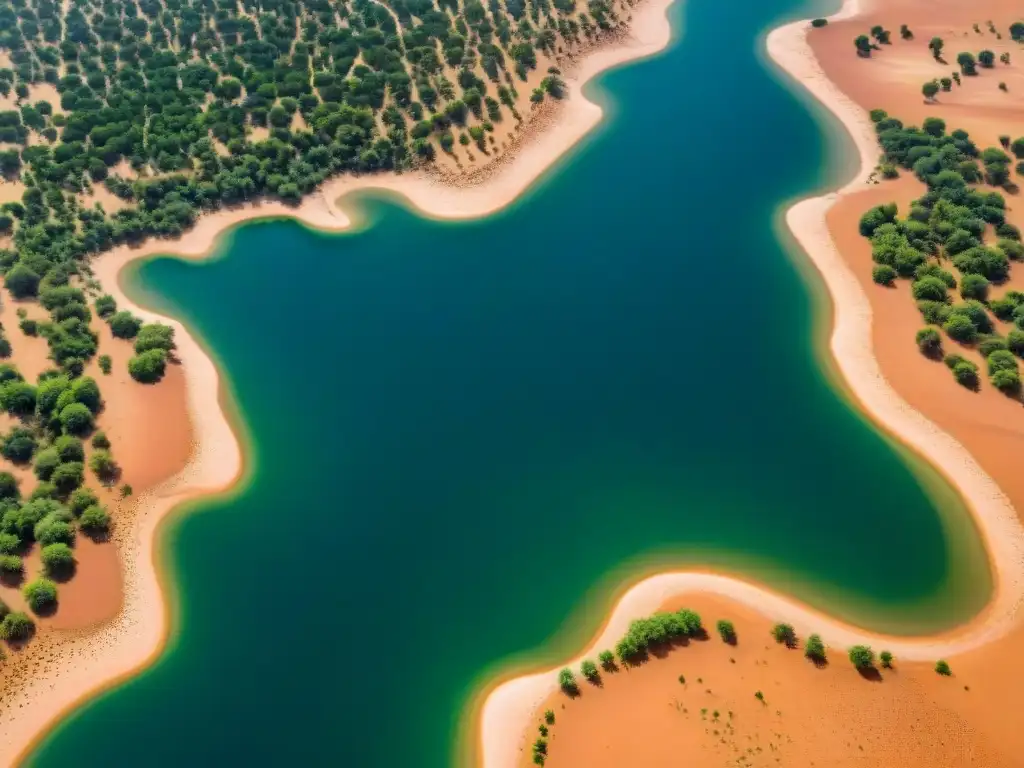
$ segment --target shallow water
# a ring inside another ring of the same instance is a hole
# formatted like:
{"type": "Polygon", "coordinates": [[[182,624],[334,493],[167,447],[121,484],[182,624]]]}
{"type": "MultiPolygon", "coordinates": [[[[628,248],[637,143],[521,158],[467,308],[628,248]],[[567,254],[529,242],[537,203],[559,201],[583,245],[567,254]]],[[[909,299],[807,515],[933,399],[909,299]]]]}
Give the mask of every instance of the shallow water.
{"type": "Polygon", "coordinates": [[[952,491],[869,426],[836,391],[822,362],[820,287],[779,243],[773,226],[781,203],[835,181],[830,132],[765,68],[759,50],[764,29],[803,10],[788,0],[692,1],[672,13],[684,36],[665,55],[606,75],[593,87],[612,107],[604,125],[511,210],[483,221],[453,224],[425,220],[379,196],[359,200],[369,226],[354,235],[325,236],[284,221],[245,226],[231,236],[223,259],[201,265],[158,258],[132,273],[132,294],[189,322],[224,365],[251,440],[252,481],[231,498],[207,502],[168,525],[163,545],[179,598],[170,648],[152,669],[76,712],[44,742],[29,761],[39,766],[328,765],[432,768],[451,764],[465,708],[489,672],[522,659],[551,660],[595,631],[623,580],[655,568],[693,564],[726,568],[766,580],[837,615],[890,631],[915,632],[950,626],[977,611],[992,589],[977,535],[952,491]]]}

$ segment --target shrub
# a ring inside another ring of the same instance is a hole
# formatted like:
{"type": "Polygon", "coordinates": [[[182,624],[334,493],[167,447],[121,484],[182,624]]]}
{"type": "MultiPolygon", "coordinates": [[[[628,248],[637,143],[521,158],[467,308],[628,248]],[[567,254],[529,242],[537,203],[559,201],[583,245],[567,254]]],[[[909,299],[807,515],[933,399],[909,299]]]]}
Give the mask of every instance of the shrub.
{"type": "Polygon", "coordinates": [[[578,689],[574,674],[568,667],[562,669],[558,675],[558,680],[560,688],[567,693],[575,693],[578,689]]]}
{"type": "Polygon", "coordinates": [[[22,545],[19,537],[11,533],[0,533],[0,554],[15,554],[21,549],[22,545]]]}
{"type": "Polygon", "coordinates": [[[85,458],[84,448],[82,442],[78,438],[68,435],[61,435],[54,440],[53,447],[57,452],[62,462],[75,461],[82,462],[85,458]]]}
{"type": "Polygon", "coordinates": [[[91,443],[94,448],[106,450],[112,446],[104,431],[97,431],[92,438],[91,443]]]}
{"type": "Polygon", "coordinates": [[[41,276],[23,264],[19,263],[14,265],[4,278],[4,284],[15,299],[22,299],[37,296],[41,276]]]}
{"type": "Polygon", "coordinates": [[[596,664],[588,659],[581,662],[581,673],[589,682],[596,682],[600,676],[596,664]]]}
{"type": "Polygon", "coordinates": [[[90,468],[103,483],[108,484],[117,479],[119,469],[110,452],[102,449],[94,452],[89,460],[89,464],[90,468]]]}
{"type": "Polygon", "coordinates": [[[979,352],[986,358],[994,352],[1002,350],[1004,351],[1008,349],[1008,343],[1002,338],[995,334],[983,336],[979,338],[978,347],[979,352]]]}
{"type": "Polygon", "coordinates": [[[44,481],[49,480],[55,469],[61,462],[60,456],[56,448],[52,447],[38,451],[35,458],[34,471],[37,478],[44,481]]]}
{"type": "Polygon", "coordinates": [[[927,276],[915,281],[912,285],[912,295],[916,300],[943,301],[946,299],[947,291],[947,285],[941,280],[932,276],[927,276]]]}
{"type": "Polygon", "coordinates": [[[23,573],[23,562],[21,557],[15,554],[5,554],[0,556],[0,574],[10,577],[20,577],[23,573]]]}
{"type": "Polygon", "coordinates": [[[35,625],[31,618],[24,613],[20,612],[13,612],[6,615],[0,623],[0,638],[8,642],[23,642],[29,640],[35,632],[35,625]]]}
{"type": "Polygon", "coordinates": [[[36,441],[31,431],[21,427],[14,427],[3,439],[0,445],[0,453],[3,457],[16,464],[23,464],[30,461],[36,449],[36,441]]]}
{"type": "Polygon", "coordinates": [[[67,522],[49,516],[38,523],[35,529],[35,535],[40,544],[44,546],[56,543],[73,544],[75,539],[75,530],[73,526],[67,522]]]}
{"type": "Polygon", "coordinates": [[[796,636],[794,628],[790,624],[784,623],[778,623],[772,629],[771,633],[777,643],[786,645],[792,648],[796,643],[796,636]]]}
{"type": "Polygon", "coordinates": [[[827,18],[816,18],[811,21],[811,26],[815,28],[819,28],[827,26],[828,22],[827,18]]]}
{"type": "Polygon", "coordinates": [[[10,472],[0,472],[0,499],[15,500],[21,497],[17,479],[10,472]]]}
{"type": "Polygon", "coordinates": [[[1008,349],[1018,356],[1024,356],[1024,332],[1017,328],[1013,328],[1008,333],[1006,340],[1008,349]]]}
{"type": "Polygon", "coordinates": [[[960,289],[961,296],[965,299],[973,299],[981,301],[985,301],[988,296],[990,284],[989,280],[982,275],[974,274],[967,274],[962,278],[960,289]]]}
{"type": "Polygon", "coordinates": [[[142,325],[135,339],[134,348],[136,354],[141,354],[147,351],[160,349],[168,353],[175,348],[174,338],[174,331],[172,327],[156,323],[142,325]]]}
{"type": "Polygon", "coordinates": [[[990,375],[990,383],[1005,394],[1015,394],[1019,392],[1021,388],[1020,374],[1016,371],[1006,370],[1000,370],[990,375]]]}
{"type": "Polygon", "coordinates": [[[987,358],[988,373],[992,374],[1002,370],[1017,371],[1017,362],[1015,357],[1007,350],[997,350],[990,353],[987,358]]]}
{"type": "Polygon", "coordinates": [[[60,411],[59,418],[61,425],[65,432],[72,435],[83,435],[88,433],[92,429],[94,422],[93,413],[87,406],[81,403],[75,402],[66,406],[60,411]]]}
{"type": "Polygon", "coordinates": [[[62,496],[66,496],[81,485],[84,479],[84,465],[80,462],[68,462],[58,465],[51,476],[50,480],[62,496]]]}
{"type": "Polygon", "coordinates": [[[132,339],[136,337],[142,325],[142,321],[135,317],[130,312],[124,311],[120,311],[109,318],[109,323],[113,336],[123,339],[132,339]]]}
{"type": "Polygon", "coordinates": [[[944,323],[943,328],[948,335],[955,340],[964,343],[972,343],[977,337],[977,329],[967,316],[959,314],[952,314],[944,323]]]}
{"type": "Polygon", "coordinates": [[[107,293],[97,298],[94,303],[97,315],[102,318],[108,318],[116,312],[116,302],[114,298],[107,293]]]}
{"type": "Polygon", "coordinates": [[[74,400],[86,406],[93,414],[98,413],[102,405],[102,401],[99,388],[95,380],[90,377],[82,377],[74,381],[71,386],[71,390],[74,400]]]}
{"type": "Polygon", "coordinates": [[[929,357],[936,357],[941,355],[941,337],[937,330],[931,327],[927,327],[917,331],[915,339],[918,347],[921,353],[929,357]]]}
{"type": "Polygon", "coordinates": [[[21,593],[32,611],[38,614],[52,611],[57,605],[57,588],[55,583],[48,579],[41,577],[24,586],[21,593]]]}
{"type": "Polygon", "coordinates": [[[59,578],[66,576],[75,568],[75,558],[72,550],[67,544],[58,542],[43,547],[41,554],[41,559],[48,576],[59,578]]]}
{"type": "Polygon", "coordinates": [[[849,649],[849,658],[852,664],[858,669],[863,670],[873,667],[875,655],[870,647],[865,645],[855,645],[849,649]]]}
{"type": "Polygon", "coordinates": [[[544,713],[544,720],[547,725],[553,725],[555,722],[555,714],[553,710],[547,709],[544,713]]]}
{"type": "Polygon", "coordinates": [[[151,349],[131,358],[128,362],[128,370],[133,379],[141,383],[154,383],[159,381],[164,375],[166,363],[166,353],[160,349],[151,349]]]}
{"type": "Polygon", "coordinates": [[[939,659],[936,663],[935,667],[935,671],[939,674],[945,676],[951,676],[951,669],[948,663],[944,660],[939,659]]]}
{"type": "Polygon", "coordinates": [[[883,650],[879,655],[880,662],[883,668],[891,668],[893,659],[893,655],[887,650],[883,650]]]}
{"type": "Polygon", "coordinates": [[[973,389],[977,387],[979,382],[977,366],[968,360],[963,360],[955,365],[952,369],[953,376],[960,385],[973,389]]]}
{"type": "Polygon", "coordinates": [[[98,499],[95,493],[89,487],[83,487],[74,491],[71,495],[67,503],[69,511],[76,516],[80,516],[88,507],[98,504],[98,499]]]}
{"type": "Polygon", "coordinates": [[[897,272],[892,266],[885,264],[877,264],[872,269],[872,280],[877,284],[885,286],[891,286],[897,277],[897,272]]]}
{"type": "Polygon", "coordinates": [[[822,662],[826,660],[826,649],[821,637],[817,634],[811,634],[809,637],[805,646],[805,656],[810,659],[817,662],[822,662]]]}
{"type": "Polygon", "coordinates": [[[613,669],[615,665],[613,652],[607,649],[599,652],[598,658],[602,666],[607,672],[613,669]]]}
{"type": "Polygon", "coordinates": [[[733,623],[727,620],[719,620],[716,625],[717,630],[723,642],[730,644],[736,644],[737,637],[733,623]]]}
{"type": "Polygon", "coordinates": [[[110,375],[112,368],[112,358],[108,355],[100,355],[98,359],[98,364],[102,373],[105,375],[110,375]]]}
{"type": "Polygon", "coordinates": [[[82,512],[79,523],[82,530],[92,536],[98,536],[106,533],[109,529],[110,522],[108,514],[105,509],[98,505],[94,505],[87,508],[82,512]]]}

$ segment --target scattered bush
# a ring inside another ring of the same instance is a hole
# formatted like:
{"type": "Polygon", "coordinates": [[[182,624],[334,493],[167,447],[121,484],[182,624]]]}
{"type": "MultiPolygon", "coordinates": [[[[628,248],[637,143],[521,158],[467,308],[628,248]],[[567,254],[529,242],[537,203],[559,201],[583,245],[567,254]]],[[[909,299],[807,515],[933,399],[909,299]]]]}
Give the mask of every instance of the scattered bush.
{"type": "Polygon", "coordinates": [[[581,662],[581,673],[585,679],[591,682],[596,682],[601,678],[596,664],[588,659],[581,662]]]}
{"type": "Polygon", "coordinates": [[[75,564],[75,558],[72,550],[67,544],[58,542],[43,547],[41,554],[41,560],[48,576],[52,578],[63,578],[73,571],[75,564]]]}
{"type": "Polygon", "coordinates": [[[35,631],[35,625],[31,618],[21,612],[13,612],[7,614],[0,623],[0,638],[8,642],[13,643],[24,642],[31,639],[35,631]]]}
{"type": "Polygon", "coordinates": [[[917,331],[915,339],[916,343],[921,353],[928,357],[936,357],[941,356],[942,349],[940,333],[932,327],[927,327],[917,331]]]}
{"type": "Polygon", "coordinates": [[[735,628],[732,622],[727,620],[719,620],[716,625],[717,630],[723,642],[730,644],[735,644],[737,640],[735,628]]]}
{"type": "Polygon", "coordinates": [[[892,667],[893,655],[887,650],[883,650],[879,655],[880,662],[882,667],[887,669],[892,667]]]}
{"type": "Polygon", "coordinates": [[[873,668],[875,655],[871,648],[865,645],[855,645],[849,649],[849,658],[852,664],[857,668],[861,670],[873,668]]]}
{"type": "Polygon", "coordinates": [[[944,660],[939,659],[936,663],[935,667],[935,671],[939,674],[945,676],[949,676],[952,674],[951,669],[948,663],[944,660]]]}
{"type": "Polygon", "coordinates": [[[57,606],[57,586],[53,581],[40,577],[24,586],[21,592],[31,610],[37,614],[44,614],[52,611],[57,606]]]}
{"type": "Polygon", "coordinates": [[[811,634],[808,639],[805,646],[805,656],[814,661],[819,663],[826,661],[826,649],[821,637],[817,634],[811,634]]]}
{"type": "Polygon", "coordinates": [[[772,629],[771,633],[776,642],[780,644],[784,644],[788,647],[794,647],[797,642],[795,631],[791,624],[783,623],[778,623],[772,629]]]}
{"type": "Polygon", "coordinates": [[[166,353],[161,349],[152,349],[132,357],[128,362],[128,370],[133,379],[141,383],[154,383],[159,381],[165,373],[166,361],[166,353]]]}

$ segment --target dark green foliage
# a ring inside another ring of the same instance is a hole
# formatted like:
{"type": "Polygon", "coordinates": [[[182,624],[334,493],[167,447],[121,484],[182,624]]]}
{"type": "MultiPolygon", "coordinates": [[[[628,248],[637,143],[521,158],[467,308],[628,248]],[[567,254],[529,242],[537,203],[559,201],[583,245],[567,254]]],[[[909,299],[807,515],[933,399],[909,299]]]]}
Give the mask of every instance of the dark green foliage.
{"type": "Polygon", "coordinates": [[[912,286],[912,293],[915,299],[919,300],[940,301],[946,300],[947,285],[939,279],[931,276],[927,276],[914,282],[912,286]]]}
{"type": "Polygon", "coordinates": [[[21,612],[13,612],[6,615],[0,623],[0,638],[11,643],[18,643],[27,641],[32,637],[35,631],[34,621],[25,614],[21,612]]]}
{"type": "Polygon", "coordinates": [[[724,619],[718,621],[716,624],[716,628],[723,642],[730,644],[736,644],[737,638],[735,628],[732,622],[724,619]]]}
{"type": "Polygon", "coordinates": [[[89,460],[89,467],[103,484],[109,485],[116,481],[119,474],[119,469],[111,454],[107,449],[95,450],[89,460]]]}
{"type": "Polygon", "coordinates": [[[859,669],[863,670],[870,669],[874,664],[874,653],[869,646],[863,645],[855,645],[849,649],[848,655],[852,664],[859,669]]]}
{"type": "Polygon", "coordinates": [[[945,357],[943,361],[947,367],[951,370],[956,381],[961,385],[970,389],[977,389],[979,382],[978,373],[978,369],[975,364],[959,355],[951,354],[945,357]]]}
{"type": "Polygon", "coordinates": [[[116,302],[114,298],[108,294],[100,296],[96,299],[94,304],[97,314],[102,318],[108,318],[116,312],[116,302]]]}
{"type": "Polygon", "coordinates": [[[16,499],[20,498],[20,493],[17,479],[9,472],[4,471],[0,473],[0,500],[12,499],[16,499]]]}
{"type": "Polygon", "coordinates": [[[73,402],[64,407],[60,412],[59,419],[62,427],[68,434],[75,435],[83,435],[88,433],[92,429],[94,421],[92,412],[86,405],[77,402],[73,402]]]}
{"type": "Polygon", "coordinates": [[[150,350],[162,350],[169,353],[176,347],[173,339],[174,329],[169,326],[154,323],[141,326],[135,338],[134,348],[137,355],[150,350]]]}
{"type": "Polygon", "coordinates": [[[117,338],[126,339],[134,339],[142,326],[142,322],[128,311],[119,311],[110,317],[109,322],[112,334],[117,338]]]}
{"type": "Polygon", "coordinates": [[[939,659],[936,663],[935,667],[935,671],[940,675],[945,676],[949,676],[952,674],[951,669],[948,663],[944,660],[939,659]]]}
{"type": "Polygon", "coordinates": [[[627,633],[616,645],[616,653],[621,660],[627,663],[643,657],[651,646],[666,643],[678,638],[699,636],[704,631],[699,615],[686,609],[674,613],[660,612],[647,619],[639,619],[632,622],[627,633]]]}
{"type": "Polygon", "coordinates": [[[36,440],[31,431],[21,427],[15,427],[4,436],[0,448],[0,453],[3,457],[16,464],[22,464],[30,461],[36,449],[36,440]]]}
{"type": "Polygon", "coordinates": [[[166,366],[166,352],[162,349],[151,349],[130,358],[128,362],[128,370],[133,379],[141,383],[156,383],[163,377],[166,366]]]}
{"type": "Polygon", "coordinates": [[[32,297],[37,294],[41,277],[26,265],[18,263],[4,276],[4,283],[8,290],[15,299],[22,299],[32,297]]]}
{"type": "Polygon", "coordinates": [[[983,357],[987,357],[997,350],[1007,350],[1008,346],[1007,341],[995,334],[980,336],[976,347],[983,357]]]}
{"type": "Polygon", "coordinates": [[[592,660],[586,659],[581,664],[581,673],[585,679],[591,682],[596,682],[600,680],[600,675],[596,664],[592,660]]]}
{"type": "Polygon", "coordinates": [[[1024,332],[1017,328],[1013,328],[1008,333],[1006,339],[1007,348],[1016,355],[1024,357],[1024,332]]]}
{"type": "Polygon", "coordinates": [[[975,299],[983,302],[987,299],[990,285],[989,281],[985,276],[978,274],[966,274],[961,282],[960,291],[962,297],[966,299],[975,299]]]}
{"type": "Polygon", "coordinates": [[[931,327],[927,327],[918,331],[915,338],[916,343],[921,353],[928,357],[940,357],[942,352],[941,337],[937,330],[931,327]]]}
{"type": "Polygon", "coordinates": [[[778,623],[772,628],[771,633],[776,642],[780,644],[784,644],[788,647],[795,647],[797,640],[794,628],[790,624],[782,623],[778,623]]]}
{"type": "Polygon", "coordinates": [[[894,221],[897,215],[897,206],[893,203],[876,206],[862,216],[859,226],[861,234],[868,237],[872,236],[877,228],[883,224],[894,221]]]}
{"type": "Polygon", "coordinates": [[[816,662],[824,662],[826,659],[826,649],[821,637],[817,634],[811,634],[808,638],[805,647],[805,656],[810,659],[816,662]]]}
{"type": "Polygon", "coordinates": [[[943,326],[944,331],[953,339],[962,343],[971,343],[976,340],[978,334],[978,330],[967,316],[959,314],[949,316],[943,326]]]}
{"type": "Polygon", "coordinates": [[[44,546],[41,552],[41,561],[48,576],[52,578],[64,578],[72,572],[75,566],[75,559],[73,551],[67,544],[58,542],[44,546]]]}
{"type": "Polygon", "coordinates": [[[559,687],[565,692],[569,694],[575,694],[578,690],[578,685],[576,681],[575,676],[571,669],[567,668],[564,668],[559,672],[558,677],[559,687]]]}
{"type": "Polygon", "coordinates": [[[877,284],[885,286],[891,286],[897,277],[897,273],[894,268],[887,264],[876,264],[872,270],[872,280],[877,284]]]}
{"type": "Polygon", "coordinates": [[[71,513],[76,516],[80,516],[88,507],[98,504],[98,499],[94,492],[87,487],[81,487],[73,492],[70,496],[67,503],[68,508],[71,513]]]}
{"type": "Polygon", "coordinates": [[[887,650],[882,650],[879,655],[879,659],[882,667],[888,669],[892,667],[893,655],[887,650]]]}
{"type": "Polygon", "coordinates": [[[105,375],[109,375],[112,370],[112,358],[108,355],[100,355],[97,361],[102,373],[105,375]]]}
{"type": "Polygon", "coordinates": [[[80,461],[62,463],[56,467],[50,478],[50,482],[54,485],[61,496],[66,496],[81,485],[84,479],[84,466],[80,461]]]}
{"type": "Polygon", "coordinates": [[[608,671],[612,671],[615,667],[614,654],[609,650],[603,650],[597,655],[602,668],[608,671]]]}
{"type": "Polygon", "coordinates": [[[42,450],[37,453],[35,458],[34,471],[37,478],[44,481],[49,479],[56,468],[61,462],[60,455],[56,448],[51,447],[42,450]]]}
{"type": "Polygon", "coordinates": [[[22,594],[31,610],[38,614],[48,613],[55,609],[57,602],[57,587],[51,580],[44,578],[38,578],[23,587],[22,594]]]}
{"type": "Polygon", "coordinates": [[[110,520],[108,513],[105,509],[97,505],[93,505],[84,510],[80,516],[79,523],[82,531],[91,536],[101,536],[109,530],[110,520]]]}
{"type": "Polygon", "coordinates": [[[1020,392],[1021,386],[1020,376],[1018,371],[1014,370],[998,370],[990,375],[990,381],[992,385],[1004,393],[1010,395],[1014,395],[1020,392]]]}
{"type": "Polygon", "coordinates": [[[812,28],[819,28],[827,26],[828,22],[827,18],[816,18],[811,21],[812,28]]]}

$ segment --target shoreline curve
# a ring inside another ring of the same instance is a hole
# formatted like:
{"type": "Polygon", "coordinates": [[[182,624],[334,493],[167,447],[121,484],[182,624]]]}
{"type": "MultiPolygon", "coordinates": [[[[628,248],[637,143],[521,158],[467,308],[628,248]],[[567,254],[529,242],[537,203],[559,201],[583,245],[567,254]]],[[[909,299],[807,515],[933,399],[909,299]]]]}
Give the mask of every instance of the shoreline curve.
{"type": "MultiPolygon", "coordinates": [[[[874,355],[871,337],[872,315],[871,303],[839,252],[825,222],[828,210],[844,195],[865,188],[879,154],[873,126],[865,112],[827,77],[806,40],[811,19],[802,19],[770,30],[765,41],[769,61],[838,119],[856,147],[860,160],[855,176],[837,190],[800,200],[789,207],[784,217],[787,228],[826,286],[833,310],[829,349],[837,369],[856,403],[875,424],[937,469],[962,495],[980,532],[993,574],[994,595],[984,609],[965,625],[927,637],[891,636],[868,631],[833,618],[795,600],[738,577],[708,572],[665,572],[636,582],[618,599],[598,633],[577,656],[553,668],[493,682],[476,700],[481,701],[475,735],[482,768],[516,768],[520,745],[539,707],[557,688],[556,671],[563,666],[574,666],[603,648],[612,647],[634,619],[650,615],[669,600],[697,592],[733,600],[775,620],[786,621],[802,633],[818,632],[828,644],[844,647],[860,643],[883,645],[896,655],[909,661],[928,661],[951,656],[985,645],[1009,632],[1024,601],[1024,528],[1008,498],[962,444],[904,401],[887,382],[874,355]]],[[[827,18],[833,22],[858,16],[860,0],[845,0],[840,10],[827,18]]]]}
{"type": "Polygon", "coordinates": [[[193,259],[215,255],[226,232],[244,223],[287,218],[322,232],[350,231],[356,222],[340,206],[342,198],[361,190],[378,190],[398,195],[418,212],[434,218],[469,219],[493,214],[515,202],[547,171],[600,123],[605,110],[582,94],[590,79],[618,65],[651,56],[667,47],[673,32],[666,13],[675,0],[642,0],[634,10],[629,29],[586,53],[566,75],[568,98],[554,106],[557,128],[541,124],[503,161],[466,186],[457,186],[424,171],[390,176],[339,177],[325,182],[319,191],[293,207],[276,201],[261,201],[215,212],[201,218],[177,240],[150,239],[138,247],[119,246],[91,261],[93,275],[122,307],[147,320],[174,326],[178,356],[185,372],[188,413],[196,438],[191,459],[178,474],[140,496],[121,555],[124,578],[124,601],[116,618],[96,630],[56,640],[62,658],[24,686],[14,698],[0,704],[0,763],[19,766],[71,711],[151,666],[165,650],[169,638],[171,602],[158,559],[159,528],[182,504],[232,490],[247,471],[241,442],[224,405],[224,380],[215,363],[183,322],[139,306],[124,293],[119,278],[130,263],[159,255],[193,259]]]}

